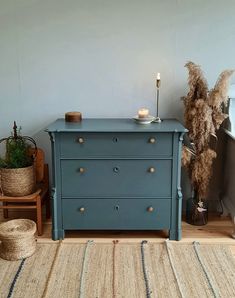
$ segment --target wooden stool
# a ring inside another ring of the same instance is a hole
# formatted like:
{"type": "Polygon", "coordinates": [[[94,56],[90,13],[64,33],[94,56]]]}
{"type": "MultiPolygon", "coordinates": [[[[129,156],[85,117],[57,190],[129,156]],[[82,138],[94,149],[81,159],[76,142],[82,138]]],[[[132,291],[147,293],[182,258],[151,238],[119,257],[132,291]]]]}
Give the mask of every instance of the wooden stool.
{"type": "Polygon", "coordinates": [[[4,218],[8,218],[8,209],[36,209],[37,217],[37,225],[38,235],[42,235],[42,206],[45,202],[46,206],[46,217],[50,219],[50,211],[49,188],[49,180],[48,165],[44,163],[44,154],[42,150],[38,148],[38,151],[35,164],[36,170],[37,190],[32,194],[26,196],[20,197],[12,197],[8,196],[0,195],[0,202],[3,202],[3,205],[0,205],[0,209],[3,209],[4,218]]]}

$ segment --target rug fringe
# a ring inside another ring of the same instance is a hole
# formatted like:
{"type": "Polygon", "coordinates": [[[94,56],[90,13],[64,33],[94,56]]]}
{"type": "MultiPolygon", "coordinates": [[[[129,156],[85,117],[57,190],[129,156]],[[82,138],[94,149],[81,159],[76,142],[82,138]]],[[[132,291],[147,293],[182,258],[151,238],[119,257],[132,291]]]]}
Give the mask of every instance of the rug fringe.
{"type": "Polygon", "coordinates": [[[117,240],[113,240],[113,284],[112,282],[113,288],[113,298],[117,297],[116,296],[115,285],[115,279],[116,265],[115,261],[116,255],[116,245],[119,241],[117,240]]]}
{"type": "Polygon", "coordinates": [[[85,270],[86,266],[87,256],[90,245],[94,243],[94,241],[92,240],[88,240],[86,244],[86,246],[84,252],[82,264],[81,277],[80,281],[79,296],[81,298],[83,297],[83,295],[84,289],[83,291],[84,285],[84,276],[86,271],[85,270]]]}
{"type": "Polygon", "coordinates": [[[178,276],[176,272],[177,272],[173,262],[172,257],[170,251],[169,243],[169,239],[168,238],[165,242],[165,244],[169,260],[173,273],[175,277],[176,282],[181,296],[183,298],[185,297],[182,290],[180,282],[178,276]]]}
{"type": "Polygon", "coordinates": [[[26,258],[23,258],[21,261],[17,271],[10,286],[9,292],[7,296],[7,298],[11,298],[14,290],[15,285],[17,281],[22,270],[24,264],[26,260],[26,258]]]}
{"type": "Polygon", "coordinates": [[[145,251],[144,246],[149,242],[145,240],[144,239],[141,243],[141,250],[142,266],[143,272],[145,284],[146,290],[146,297],[149,298],[151,297],[152,291],[150,289],[150,284],[147,272],[146,264],[145,259],[145,251]]]}
{"type": "Polygon", "coordinates": [[[198,260],[205,275],[209,285],[214,297],[216,298],[220,297],[219,296],[216,291],[208,272],[207,271],[205,266],[200,255],[199,249],[198,249],[200,245],[200,243],[196,241],[194,241],[193,244],[194,250],[196,254],[198,260]]]}
{"type": "Polygon", "coordinates": [[[43,296],[43,298],[47,296],[46,295],[48,290],[48,288],[52,274],[53,270],[54,270],[55,264],[59,254],[59,250],[60,250],[62,244],[62,240],[60,240],[58,244],[56,249],[55,256],[52,263],[48,276],[46,283],[45,288],[43,292],[42,298],[43,296]]]}

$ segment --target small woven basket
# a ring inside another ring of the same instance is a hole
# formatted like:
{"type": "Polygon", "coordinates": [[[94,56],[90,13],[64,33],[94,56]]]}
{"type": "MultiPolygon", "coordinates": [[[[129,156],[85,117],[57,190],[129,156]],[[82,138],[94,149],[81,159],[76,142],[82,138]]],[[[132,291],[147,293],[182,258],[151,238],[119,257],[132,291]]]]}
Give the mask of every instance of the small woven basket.
{"type": "Polygon", "coordinates": [[[36,240],[35,235],[36,229],[36,225],[34,221],[26,219],[17,219],[11,220],[0,224],[0,239],[2,242],[0,245],[0,257],[6,260],[11,260],[9,261],[17,260],[29,257],[35,253],[36,247],[36,240]]]}
{"type": "Polygon", "coordinates": [[[36,185],[36,179],[34,167],[33,165],[28,167],[22,168],[10,169],[4,168],[0,169],[1,186],[1,190],[3,194],[3,195],[10,196],[17,196],[15,197],[24,196],[31,194],[35,191],[36,185]]]}

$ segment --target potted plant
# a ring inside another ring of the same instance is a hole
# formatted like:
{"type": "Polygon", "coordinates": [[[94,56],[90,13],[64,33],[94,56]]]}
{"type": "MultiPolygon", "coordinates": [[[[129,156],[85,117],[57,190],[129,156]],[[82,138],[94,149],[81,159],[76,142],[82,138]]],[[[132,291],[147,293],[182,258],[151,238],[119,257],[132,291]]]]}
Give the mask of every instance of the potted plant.
{"type": "Polygon", "coordinates": [[[189,91],[186,97],[183,97],[185,109],[184,117],[185,121],[185,125],[188,130],[187,138],[183,144],[182,165],[187,169],[193,190],[193,197],[188,200],[186,212],[187,222],[197,225],[202,225],[207,223],[207,207],[206,200],[209,182],[212,175],[212,168],[213,162],[216,157],[215,145],[213,148],[212,144],[217,142],[217,138],[216,133],[224,120],[229,116],[223,113],[223,106],[227,105],[228,99],[227,92],[228,94],[229,80],[234,71],[232,70],[226,70],[221,73],[213,89],[208,90],[208,84],[200,67],[192,62],[188,62],[185,66],[188,70],[189,74],[188,82],[189,86],[189,91]]]}
{"type": "Polygon", "coordinates": [[[22,136],[19,134],[20,132],[17,128],[16,124],[14,121],[13,135],[6,138],[1,139],[0,143],[5,143],[6,146],[5,151],[5,156],[0,158],[0,191],[2,195],[9,196],[23,196],[28,195],[34,192],[36,183],[34,167],[34,155],[36,152],[36,145],[35,141],[31,138],[26,136],[22,136]],[[30,154],[30,150],[32,143],[34,147],[33,154],[30,154]]]}

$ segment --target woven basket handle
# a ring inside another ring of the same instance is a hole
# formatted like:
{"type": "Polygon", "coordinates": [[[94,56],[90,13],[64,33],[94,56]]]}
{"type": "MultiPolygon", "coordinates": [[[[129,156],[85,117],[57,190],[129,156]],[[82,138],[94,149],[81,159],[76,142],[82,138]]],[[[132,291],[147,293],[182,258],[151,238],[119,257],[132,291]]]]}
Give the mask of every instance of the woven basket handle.
{"type": "Polygon", "coordinates": [[[37,146],[35,140],[33,138],[26,136],[22,136],[23,139],[30,141],[33,145],[34,146],[33,150],[34,150],[33,158],[35,161],[37,154],[37,146]]]}

